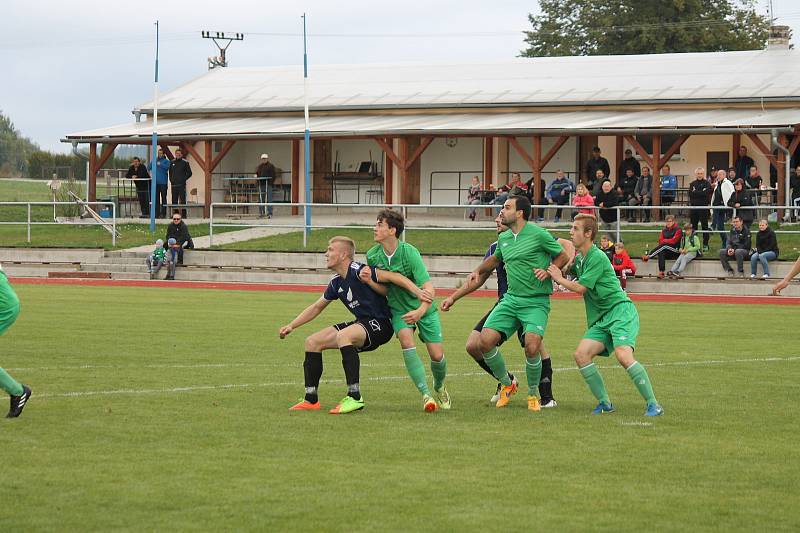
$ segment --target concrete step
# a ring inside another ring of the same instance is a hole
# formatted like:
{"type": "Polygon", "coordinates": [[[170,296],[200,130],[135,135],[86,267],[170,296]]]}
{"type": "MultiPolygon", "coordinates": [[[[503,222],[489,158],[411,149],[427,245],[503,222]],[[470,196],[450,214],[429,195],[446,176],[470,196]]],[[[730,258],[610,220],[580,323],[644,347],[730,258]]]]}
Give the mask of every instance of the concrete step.
{"type": "Polygon", "coordinates": [[[116,280],[145,280],[150,279],[149,273],[145,271],[140,272],[113,272],[109,273],[109,278],[116,280]]]}
{"type": "Polygon", "coordinates": [[[95,250],[91,249],[70,249],[48,248],[0,248],[0,263],[13,262],[42,263],[72,263],[95,262],[99,261],[103,256],[105,250],[99,249],[95,250]]]}
{"type": "MultiPolygon", "coordinates": [[[[628,278],[627,288],[630,293],[685,294],[704,295],[730,295],[753,296],[763,296],[771,294],[772,287],[780,278],[775,278],[768,280],[732,279],[703,279],[659,280],[655,278],[628,278]]],[[[782,295],[787,296],[800,297],[800,283],[794,282],[782,291],[782,295]]]]}
{"type": "Polygon", "coordinates": [[[3,263],[3,269],[8,276],[15,277],[48,277],[48,272],[52,270],[69,271],[79,271],[80,265],[76,264],[63,264],[63,265],[16,263],[3,263]]]}
{"type": "Polygon", "coordinates": [[[112,277],[110,272],[94,272],[72,271],[49,271],[47,277],[50,278],[64,278],[87,279],[108,279],[112,277]]]}

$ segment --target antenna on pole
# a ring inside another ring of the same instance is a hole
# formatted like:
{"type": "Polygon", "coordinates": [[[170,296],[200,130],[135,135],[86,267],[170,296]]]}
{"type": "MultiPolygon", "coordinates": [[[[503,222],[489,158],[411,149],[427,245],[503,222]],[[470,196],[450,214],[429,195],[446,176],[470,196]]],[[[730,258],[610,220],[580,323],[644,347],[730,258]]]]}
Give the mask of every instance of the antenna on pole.
{"type": "Polygon", "coordinates": [[[233,41],[244,41],[244,33],[238,33],[226,35],[225,32],[219,32],[205,31],[206,30],[200,32],[203,39],[211,39],[217,47],[219,51],[219,56],[214,56],[208,57],[208,69],[211,70],[217,67],[228,67],[226,52],[227,49],[233,41]]]}

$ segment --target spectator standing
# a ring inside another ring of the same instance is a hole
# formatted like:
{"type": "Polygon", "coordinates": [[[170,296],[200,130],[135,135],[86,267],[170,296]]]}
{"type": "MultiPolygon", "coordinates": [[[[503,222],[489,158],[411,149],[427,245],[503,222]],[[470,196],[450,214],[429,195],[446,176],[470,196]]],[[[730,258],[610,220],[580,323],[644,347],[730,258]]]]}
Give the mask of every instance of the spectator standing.
{"type": "Polygon", "coordinates": [[[731,231],[729,231],[725,247],[719,251],[719,255],[722,267],[727,272],[729,276],[733,276],[734,272],[729,263],[730,258],[735,257],[737,262],[738,272],[741,277],[745,277],[743,263],[745,258],[749,255],[751,246],[751,235],[749,230],[743,223],[742,218],[736,215],[733,219],[731,231]]]}
{"type": "MultiPolygon", "coordinates": [[[[470,186],[467,192],[467,201],[468,205],[480,205],[481,201],[481,195],[482,191],[479,177],[477,175],[472,177],[472,181],[470,186]]],[[[474,208],[470,211],[469,216],[470,220],[474,221],[478,212],[474,208]]]]}
{"type": "MultiPolygon", "coordinates": [[[[262,204],[266,202],[270,204],[273,200],[272,186],[276,175],[276,167],[269,161],[269,157],[267,153],[261,154],[260,163],[256,169],[255,176],[258,180],[259,194],[259,200],[262,204]]],[[[272,205],[267,205],[266,212],[267,217],[271,218],[273,213],[273,209],[272,205]]],[[[259,205],[259,213],[262,217],[265,213],[265,209],[263,205],[259,205]]]]}
{"type": "Polygon", "coordinates": [[[677,192],[677,178],[671,173],[671,169],[669,165],[665,165],[663,168],[663,174],[660,179],[661,186],[660,193],[661,204],[666,206],[671,205],[671,203],[675,201],[677,192]]]}
{"type": "Polygon", "coordinates": [[[591,208],[594,206],[594,198],[589,193],[587,187],[583,183],[579,183],[576,188],[576,195],[574,196],[572,206],[578,209],[571,214],[573,218],[578,214],[590,214],[595,215],[595,210],[591,208]]]}
{"type": "Polygon", "coordinates": [[[746,146],[740,146],[738,156],[734,162],[733,168],[735,172],[735,177],[743,179],[750,175],[750,168],[755,165],[754,160],[746,154],[748,153],[746,146]]]}
{"type": "Polygon", "coordinates": [[[160,218],[166,218],[167,191],[169,179],[168,179],[171,162],[164,154],[163,148],[159,147],[157,151],[156,168],[156,215],[160,218]]]}
{"type": "Polygon", "coordinates": [[[141,211],[140,218],[148,218],[150,215],[150,176],[145,165],[141,164],[140,157],[134,157],[130,166],[126,174],[126,179],[133,179],[141,211]]]}
{"type": "Polygon", "coordinates": [[[548,203],[553,205],[558,206],[555,213],[555,222],[559,222],[562,214],[562,207],[569,204],[570,195],[575,189],[571,181],[566,177],[561,169],[558,169],[555,179],[551,182],[546,191],[546,195],[548,203]]]}
{"type": "Polygon", "coordinates": [[[658,257],[658,267],[659,269],[658,278],[663,279],[665,275],[666,259],[676,259],[680,254],[680,245],[682,237],[682,232],[675,220],[674,215],[667,215],[665,219],[665,226],[661,231],[658,242],[658,246],[646,256],[642,259],[646,261],[654,257],[658,257]]]}
{"type": "Polygon", "coordinates": [[[722,169],[717,172],[717,179],[713,193],[711,203],[712,209],[712,229],[717,231],[722,241],[722,247],[726,247],[727,237],[725,230],[725,222],[730,214],[730,210],[726,208],[729,200],[734,191],[733,185],[728,178],[728,173],[722,169]]]}
{"type": "MultiPolygon", "coordinates": [[[[171,186],[171,203],[174,205],[186,205],[187,201],[186,193],[187,181],[191,178],[192,174],[190,164],[184,159],[182,150],[180,148],[175,151],[175,159],[171,160],[169,171],[169,178],[171,186]]],[[[186,218],[187,211],[185,207],[179,209],[183,218],[186,218]]]]}
{"type": "Polygon", "coordinates": [[[172,218],[172,223],[168,224],[166,235],[167,246],[171,254],[170,259],[173,263],[172,268],[172,276],[167,279],[174,279],[174,267],[183,265],[184,248],[193,249],[194,245],[187,226],[182,220],[180,214],[176,212],[172,218]]]}
{"type": "MultiPolygon", "coordinates": [[[[689,205],[693,207],[707,207],[712,193],[712,188],[706,178],[704,167],[699,167],[695,169],[695,179],[690,183],[688,193],[689,201],[689,205]]],[[[707,250],[710,236],[709,229],[709,213],[708,209],[690,209],[690,224],[694,230],[702,227],[703,233],[702,232],[703,249],[707,250]]]]}
{"type": "Polygon", "coordinates": [[[602,221],[602,228],[605,230],[611,230],[617,221],[617,217],[618,213],[616,208],[618,204],[618,197],[612,186],[611,181],[605,180],[602,184],[601,189],[595,199],[595,203],[599,208],[599,216],[602,221]]]}
{"type": "Polygon", "coordinates": [[[763,272],[762,279],[767,279],[770,277],[769,262],[778,259],[779,251],[777,237],[774,231],[770,228],[766,219],[759,220],[759,230],[756,235],[756,245],[751,256],[751,279],[755,279],[757,275],[757,271],[758,263],[761,263],[763,272]]]}
{"type": "Polygon", "coordinates": [[[642,171],[640,164],[633,155],[632,150],[627,148],[624,153],[625,153],[625,157],[620,163],[618,167],[618,172],[617,177],[618,181],[622,176],[625,176],[628,169],[632,170],[634,176],[639,177],[642,171]]]}
{"type": "Polygon", "coordinates": [[[693,225],[690,222],[684,225],[679,251],[679,255],[672,267],[667,273],[667,277],[674,278],[682,278],[681,274],[688,264],[695,258],[701,254],[701,242],[699,236],[695,233],[693,225]]]}
{"type": "MultiPolygon", "coordinates": [[[[791,198],[790,204],[796,206],[800,205],[800,165],[795,170],[795,171],[790,178],[791,198]]],[[[791,210],[791,220],[794,221],[797,217],[797,209],[793,209],[795,210],[791,210]]]]}
{"type": "Polygon", "coordinates": [[[728,201],[728,207],[734,208],[736,213],[742,218],[743,222],[748,229],[752,226],[755,215],[754,204],[750,192],[746,190],[742,179],[737,179],[734,185],[734,192],[730,197],[728,201]]]}
{"type": "Polygon", "coordinates": [[[598,177],[597,173],[599,170],[603,170],[603,177],[606,177],[610,176],[610,167],[606,158],[602,157],[600,148],[594,145],[591,156],[586,165],[586,175],[588,190],[594,190],[594,187],[602,183],[602,178],[598,184],[597,182],[598,177]]]}
{"type": "Polygon", "coordinates": [[[621,242],[614,243],[614,253],[612,257],[612,266],[616,275],[619,279],[622,289],[626,291],[627,280],[627,276],[635,274],[636,268],[625,248],[624,244],[621,242]]]}
{"type": "MultiPolygon", "coordinates": [[[[626,168],[624,176],[616,183],[616,190],[620,205],[629,205],[630,200],[634,197],[636,187],[638,183],[638,176],[634,174],[634,169],[626,168]]],[[[632,222],[635,221],[632,210],[629,210],[626,214],[628,222],[632,222]]]]}
{"type": "MultiPolygon", "coordinates": [[[[633,206],[652,206],[652,176],[649,167],[642,167],[642,174],[637,181],[633,195],[628,202],[628,205],[633,206]]],[[[650,210],[644,210],[642,217],[643,222],[650,222],[650,210]]]]}
{"type": "MultiPolygon", "coordinates": [[[[522,193],[527,196],[532,205],[547,205],[546,196],[546,183],[544,179],[540,177],[539,179],[540,185],[540,196],[534,199],[535,189],[534,183],[535,177],[531,177],[525,184],[526,192],[522,193]]],[[[532,215],[538,223],[544,220],[544,208],[533,208],[532,215]]]]}

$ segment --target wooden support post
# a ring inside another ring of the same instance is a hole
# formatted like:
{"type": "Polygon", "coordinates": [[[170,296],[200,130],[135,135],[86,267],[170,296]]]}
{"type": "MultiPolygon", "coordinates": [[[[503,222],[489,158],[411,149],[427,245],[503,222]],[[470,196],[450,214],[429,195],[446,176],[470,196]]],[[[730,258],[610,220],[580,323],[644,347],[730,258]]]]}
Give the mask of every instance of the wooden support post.
{"type": "Polygon", "coordinates": [[[204,153],[205,157],[201,165],[204,172],[204,209],[203,207],[204,218],[210,218],[210,208],[212,197],[212,140],[204,140],[204,153]]]}
{"type": "MultiPolygon", "coordinates": [[[[653,172],[653,194],[652,203],[654,207],[660,206],[661,178],[660,172],[662,168],[661,149],[661,135],[653,135],[652,141],[653,151],[652,158],[650,159],[656,163],[653,172]]],[[[660,219],[660,210],[655,210],[653,214],[653,220],[660,219]]]]}
{"type": "Polygon", "coordinates": [[[551,148],[542,158],[541,163],[541,169],[543,170],[544,168],[552,159],[558,152],[565,143],[569,140],[569,136],[562,136],[557,139],[555,144],[551,148]]]}
{"type": "Polygon", "coordinates": [[[660,161],[660,166],[663,168],[664,165],[666,165],[671,157],[680,150],[681,146],[687,141],[690,135],[680,135],[676,140],[664,154],[660,161]]]}
{"type": "MultiPolygon", "coordinates": [[[[291,186],[290,190],[292,203],[299,203],[300,177],[299,171],[300,159],[300,139],[293,139],[291,142],[291,186]]],[[[293,206],[291,209],[291,215],[297,215],[299,211],[297,206],[293,206]]]]}
{"type": "MultiPolygon", "coordinates": [[[[542,139],[541,135],[533,135],[533,163],[532,168],[533,188],[532,203],[536,204],[544,193],[541,186],[542,160],[542,139]]],[[[538,213],[541,215],[544,213],[538,213]]]]}
{"type": "MultiPolygon", "coordinates": [[[[739,154],[739,150],[741,146],[741,134],[733,134],[732,139],[732,151],[731,158],[729,166],[731,167],[734,166],[735,161],[739,154]]],[[[744,179],[744,177],[741,178],[744,179]]]]}
{"type": "Polygon", "coordinates": [[[654,164],[653,159],[641,145],[632,135],[626,135],[622,137],[632,146],[634,150],[642,159],[653,172],[655,172],[654,164]]]}
{"type": "Polygon", "coordinates": [[[88,199],[90,203],[96,201],[96,174],[98,170],[97,163],[97,143],[90,143],[89,154],[89,170],[88,182],[89,180],[88,189],[88,199]]]}
{"type": "Polygon", "coordinates": [[[616,142],[615,151],[615,156],[616,160],[615,162],[616,168],[612,169],[615,173],[616,178],[616,182],[619,183],[622,177],[619,173],[619,169],[624,155],[623,151],[624,145],[622,136],[618,135],[615,137],[616,142]]]}
{"type": "Polygon", "coordinates": [[[493,137],[485,137],[484,140],[483,174],[482,187],[486,191],[492,182],[493,153],[494,139],[493,137]]]}
{"type": "MultiPolygon", "coordinates": [[[[405,164],[408,157],[408,141],[406,137],[399,137],[398,142],[398,161],[397,161],[400,173],[400,203],[403,204],[409,203],[409,195],[407,179],[408,169],[405,164]]],[[[388,151],[386,155],[390,155],[388,151]]]]}
{"type": "Polygon", "coordinates": [[[508,137],[508,141],[512,146],[529,166],[529,167],[533,169],[535,164],[533,159],[521,145],[516,137],[508,137]]]}

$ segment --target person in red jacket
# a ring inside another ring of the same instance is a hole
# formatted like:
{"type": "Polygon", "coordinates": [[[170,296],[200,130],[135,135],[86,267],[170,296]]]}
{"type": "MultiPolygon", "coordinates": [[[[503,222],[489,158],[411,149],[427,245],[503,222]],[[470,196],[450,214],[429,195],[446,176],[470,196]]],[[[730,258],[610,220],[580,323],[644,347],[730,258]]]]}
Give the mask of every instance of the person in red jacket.
{"type": "Polygon", "coordinates": [[[614,253],[612,259],[612,265],[616,275],[619,279],[622,289],[626,291],[626,282],[627,276],[635,274],[636,268],[625,248],[624,244],[621,241],[614,244],[614,253]]]}
{"type": "Polygon", "coordinates": [[[661,231],[658,242],[658,246],[647,255],[643,257],[644,262],[654,257],[658,257],[659,269],[658,279],[663,279],[665,275],[665,267],[667,259],[676,259],[680,254],[679,248],[682,236],[682,231],[676,222],[674,215],[667,215],[666,220],[666,225],[661,231]]]}

